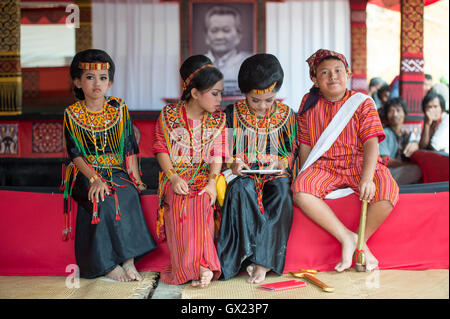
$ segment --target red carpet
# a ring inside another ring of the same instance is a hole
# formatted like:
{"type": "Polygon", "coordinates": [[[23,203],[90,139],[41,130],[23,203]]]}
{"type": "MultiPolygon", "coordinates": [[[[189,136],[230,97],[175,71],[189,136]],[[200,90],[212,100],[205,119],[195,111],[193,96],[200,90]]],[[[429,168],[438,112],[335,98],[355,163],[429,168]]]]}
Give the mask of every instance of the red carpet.
{"type": "MultiPolygon", "coordinates": [[[[64,221],[62,210],[62,194],[40,193],[0,190],[0,275],[54,275],[63,276],[68,274],[65,270],[67,265],[75,263],[73,238],[65,242],[61,240],[64,221]]],[[[403,269],[416,270],[442,268],[449,268],[449,192],[436,193],[400,194],[400,202],[386,221],[367,243],[380,262],[380,269],[403,269]]],[[[285,272],[305,268],[315,268],[323,271],[332,270],[340,258],[340,244],[330,235],[307,218],[299,209],[295,207],[293,224],[288,243],[285,272]]],[[[326,201],[346,226],[355,231],[359,222],[360,202],[353,194],[345,198],[326,201]]],[[[159,248],[146,256],[137,264],[139,271],[161,271],[170,261],[166,243],[159,243],[159,248]]],[[[157,201],[156,195],[142,195],[142,205],[150,230],[154,236],[157,201]]],[[[75,226],[75,213],[71,224],[75,226]]]]}

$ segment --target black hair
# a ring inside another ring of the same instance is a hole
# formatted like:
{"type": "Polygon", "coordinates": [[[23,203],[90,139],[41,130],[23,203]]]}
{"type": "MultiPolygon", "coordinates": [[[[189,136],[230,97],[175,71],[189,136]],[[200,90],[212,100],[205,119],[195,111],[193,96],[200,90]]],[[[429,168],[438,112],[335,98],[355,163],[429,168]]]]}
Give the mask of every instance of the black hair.
{"type": "Polygon", "coordinates": [[[383,108],[384,112],[384,118],[388,119],[387,118],[387,115],[391,107],[396,106],[401,106],[404,112],[405,116],[406,117],[408,113],[407,105],[405,100],[401,97],[397,97],[388,100],[383,108]]]}
{"type": "Polygon", "coordinates": [[[267,89],[269,87],[276,81],[277,82],[274,88],[275,93],[281,88],[283,81],[284,73],[280,63],[276,57],[271,54],[262,53],[260,54],[256,54],[243,61],[238,74],[238,84],[242,93],[247,93],[254,89],[261,90],[267,89]]]}
{"type": "Polygon", "coordinates": [[[425,79],[432,80],[432,75],[428,74],[423,75],[425,76],[425,79]]]}
{"type": "Polygon", "coordinates": [[[385,84],[386,85],[382,85],[377,92],[378,98],[379,96],[381,99],[381,95],[382,93],[388,91],[386,92],[390,92],[390,88],[389,85],[385,84]]]}
{"type": "Polygon", "coordinates": [[[425,108],[428,103],[432,100],[436,98],[438,98],[439,99],[442,112],[445,112],[445,100],[443,96],[433,91],[430,91],[424,98],[422,101],[422,110],[424,114],[425,112],[425,108]]]}
{"type": "MultiPolygon", "coordinates": [[[[84,70],[79,68],[79,63],[81,62],[96,63],[94,62],[104,63],[108,62],[110,65],[109,70],[108,68],[109,81],[114,81],[115,65],[112,59],[105,51],[97,49],[90,49],[81,51],[76,54],[73,59],[70,68],[70,73],[72,80],[77,79],[81,79],[84,70]]],[[[78,88],[74,86],[73,90],[77,99],[84,100],[85,96],[81,88],[78,88]]]]}
{"type": "Polygon", "coordinates": [[[369,87],[378,86],[376,85],[383,84],[383,85],[387,84],[381,77],[375,77],[371,79],[369,83],[369,87]]]}
{"type": "MultiPolygon", "coordinates": [[[[191,97],[191,90],[195,88],[200,92],[209,89],[215,85],[219,81],[223,79],[223,75],[220,70],[215,67],[214,68],[206,67],[198,72],[190,81],[187,86],[182,93],[181,100],[188,101],[191,97]]],[[[182,64],[179,71],[182,79],[184,81],[194,72],[201,67],[208,64],[213,64],[211,60],[207,57],[203,55],[195,55],[186,59],[182,64]]]]}

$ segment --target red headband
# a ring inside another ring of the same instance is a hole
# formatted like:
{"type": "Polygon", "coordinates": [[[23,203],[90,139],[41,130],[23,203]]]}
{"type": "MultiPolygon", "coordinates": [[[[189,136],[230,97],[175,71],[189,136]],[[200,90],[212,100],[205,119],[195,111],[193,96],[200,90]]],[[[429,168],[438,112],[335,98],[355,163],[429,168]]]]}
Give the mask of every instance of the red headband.
{"type": "Polygon", "coordinates": [[[344,55],[331,50],[319,49],[313,55],[309,57],[306,61],[308,63],[310,70],[310,77],[311,79],[316,76],[316,69],[319,64],[326,58],[331,56],[337,58],[343,62],[348,72],[349,71],[350,71],[347,61],[344,55]]]}
{"type": "Polygon", "coordinates": [[[215,66],[211,64],[208,64],[204,65],[195,70],[194,72],[189,75],[183,83],[183,91],[187,89],[187,87],[196,74],[202,70],[203,69],[208,67],[215,68],[215,66]]]}

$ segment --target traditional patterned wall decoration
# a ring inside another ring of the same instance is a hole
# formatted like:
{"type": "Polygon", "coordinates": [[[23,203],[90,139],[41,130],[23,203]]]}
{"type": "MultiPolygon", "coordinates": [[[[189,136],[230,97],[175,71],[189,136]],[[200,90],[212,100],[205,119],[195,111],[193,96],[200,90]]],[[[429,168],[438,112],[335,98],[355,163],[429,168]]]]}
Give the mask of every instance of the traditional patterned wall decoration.
{"type": "Polygon", "coordinates": [[[76,53],[88,49],[92,49],[92,0],[78,0],[74,3],[79,6],[80,11],[80,24],[78,28],[76,28],[76,53]]]}
{"type": "Polygon", "coordinates": [[[29,70],[31,71],[27,71],[23,72],[22,76],[23,86],[23,97],[24,99],[31,98],[35,98],[39,97],[39,71],[35,70],[29,70]]]}
{"type": "MultiPolygon", "coordinates": [[[[0,117],[0,158],[5,157],[36,158],[60,158],[67,157],[64,141],[63,132],[63,120],[62,115],[40,115],[38,119],[26,114],[15,117],[0,117]]],[[[140,151],[139,157],[155,157],[152,148],[154,138],[156,122],[159,113],[152,113],[148,115],[142,115],[131,112],[131,116],[133,120],[133,128],[140,151]]]]}
{"type": "Polygon", "coordinates": [[[0,155],[9,155],[18,154],[18,140],[19,142],[18,133],[18,124],[14,123],[12,124],[0,124],[0,155]]]}
{"type": "Polygon", "coordinates": [[[350,17],[351,29],[351,67],[352,71],[351,88],[356,91],[367,93],[368,86],[367,75],[367,52],[366,39],[367,35],[366,18],[366,10],[367,0],[350,0],[351,18],[350,17]]]}
{"type": "Polygon", "coordinates": [[[58,122],[37,122],[32,124],[32,153],[57,153],[63,151],[63,134],[62,124],[58,122]]]}
{"type": "Polygon", "coordinates": [[[406,101],[410,112],[417,113],[421,113],[421,104],[424,94],[423,84],[424,78],[423,39],[423,26],[424,4],[423,0],[401,0],[400,6],[401,10],[401,52],[400,75],[400,94],[406,101]]]}
{"type": "Polygon", "coordinates": [[[65,10],[65,6],[62,5],[57,7],[43,8],[42,9],[22,7],[21,10],[21,25],[28,24],[65,24],[66,20],[67,14],[65,10]]]}
{"type": "Polygon", "coordinates": [[[21,80],[20,55],[20,0],[1,0],[0,3],[0,115],[13,115],[21,113],[21,101],[22,97],[21,80]]]}

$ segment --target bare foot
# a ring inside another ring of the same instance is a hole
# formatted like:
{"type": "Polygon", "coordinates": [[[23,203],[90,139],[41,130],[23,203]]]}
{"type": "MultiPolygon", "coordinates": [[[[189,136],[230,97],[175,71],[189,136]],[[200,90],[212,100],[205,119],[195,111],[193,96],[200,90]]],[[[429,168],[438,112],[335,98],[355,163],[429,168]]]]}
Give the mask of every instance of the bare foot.
{"type": "Polygon", "coordinates": [[[341,272],[351,267],[352,266],[353,256],[355,249],[356,249],[358,236],[354,233],[352,232],[347,236],[342,243],[342,250],[341,261],[335,266],[335,270],[339,272],[341,272]]]}
{"type": "Polygon", "coordinates": [[[374,255],[371,252],[366,244],[364,245],[365,259],[366,263],[365,268],[367,272],[369,272],[377,268],[378,266],[378,261],[374,255]]]}
{"type": "MultiPolygon", "coordinates": [[[[363,247],[364,259],[364,263],[359,271],[364,271],[369,272],[378,268],[378,261],[377,259],[372,253],[368,247],[366,243],[365,243],[363,247]]],[[[358,256],[355,250],[354,258],[358,258],[358,256]]],[[[355,267],[356,269],[356,264],[355,267]]]]}
{"type": "Polygon", "coordinates": [[[213,272],[209,269],[202,266],[200,266],[200,287],[207,287],[211,281],[213,277],[213,272]]]}
{"type": "Polygon", "coordinates": [[[208,286],[213,277],[213,272],[207,268],[200,266],[200,276],[199,280],[192,280],[191,284],[194,288],[195,287],[199,286],[203,288],[208,286]]]}
{"type": "Polygon", "coordinates": [[[105,275],[107,277],[114,280],[121,282],[129,282],[130,280],[130,279],[124,269],[119,265],[117,265],[114,269],[105,275]]]}
{"type": "Polygon", "coordinates": [[[270,269],[259,265],[254,265],[254,270],[252,273],[252,274],[248,280],[249,283],[261,283],[265,278],[267,272],[271,270],[270,269]]]}
{"type": "Polygon", "coordinates": [[[143,279],[135,267],[133,258],[129,259],[123,263],[123,268],[125,271],[130,280],[142,281],[143,279]]]}
{"type": "Polygon", "coordinates": [[[253,263],[249,265],[246,269],[249,276],[252,277],[254,276],[255,267],[255,263],[254,265],[253,263]]]}

